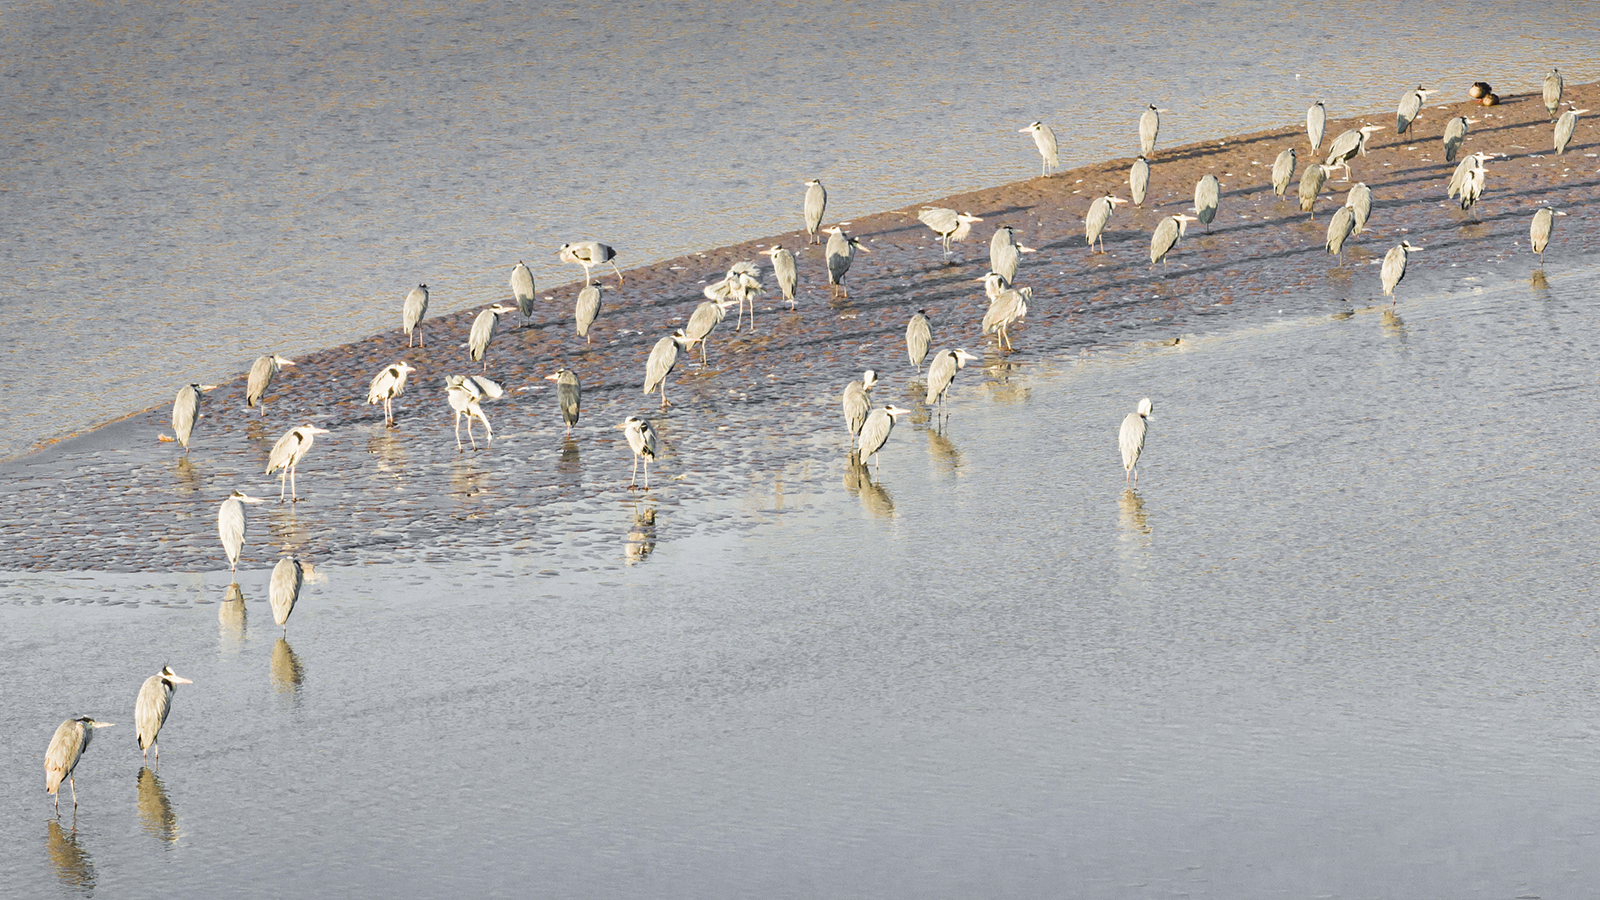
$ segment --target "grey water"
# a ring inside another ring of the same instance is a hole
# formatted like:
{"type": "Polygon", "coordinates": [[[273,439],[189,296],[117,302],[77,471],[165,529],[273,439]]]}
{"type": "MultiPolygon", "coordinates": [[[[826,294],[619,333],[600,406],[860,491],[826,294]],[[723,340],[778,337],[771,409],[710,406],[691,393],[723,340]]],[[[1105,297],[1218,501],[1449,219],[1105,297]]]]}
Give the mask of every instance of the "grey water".
{"type": "Polygon", "coordinates": [[[99,3],[13,4],[1,18],[0,259],[0,459],[162,401],[184,383],[224,380],[262,352],[316,349],[397,326],[398,303],[412,285],[428,282],[436,312],[503,298],[510,266],[525,258],[544,290],[574,277],[554,257],[561,242],[594,237],[615,244],[627,266],[796,228],[802,180],[823,177],[833,220],[1034,175],[1039,159],[1020,127],[1039,117],[1057,130],[1066,166],[1131,153],[1139,110],[1152,101],[1165,105],[1164,146],[1302,120],[1306,104],[1323,98],[1333,115],[1387,111],[1416,82],[1453,89],[1484,77],[1506,92],[1533,89],[1552,64],[1573,83],[1599,78],[1597,14],[1590,4],[1466,3],[1422,9],[1406,3],[1208,2],[1162,16],[1143,4],[915,3],[477,3],[473,4],[99,3]]]}
{"type": "Polygon", "coordinates": [[[621,487],[594,502],[564,553],[463,549],[458,565],[417,566],[371,558],[317,570],[283,636],[264,603],[266,571],[241,572],[244,607],[222,605],[228,575],[42,572],[1,575],[0,646],[11,688],[0,721],[0,880],[9,896],[1107,897],[1558,897],[1591,894],[1600,880],[1595,796],[1600,793],[1593,490],[1600,362],[1592,260],[1531,287],[1524,273],[1466,274],[1399,305],[1245,321],[1184,339],[962,375],[944,433],[910,422],[895,431],[875,483],[826,458],[798,461],[726,497],[674,504],[671,485],[633,498],[621,487]],[[80,811],[51,817],[38,760],[64,709],[118,721],[78,768],[80,811]],[[129,721],[138,664],[188,675],[162,737],[160,771],[142,772],[129,721]],[[1156,407],[1137,491],[1124,490],[1115,430],[1142,395],[1156,407]]]}

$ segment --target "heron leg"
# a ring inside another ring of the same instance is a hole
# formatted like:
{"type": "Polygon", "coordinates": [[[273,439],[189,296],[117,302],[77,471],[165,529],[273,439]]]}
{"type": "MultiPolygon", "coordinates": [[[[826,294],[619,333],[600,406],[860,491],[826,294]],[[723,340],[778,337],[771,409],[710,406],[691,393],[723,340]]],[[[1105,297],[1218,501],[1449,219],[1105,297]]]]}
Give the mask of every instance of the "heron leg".
{"type": "Polygon", "coordinates": [[[486,434],[486,445],[492,445],[492,427],[486,417],[485,415],[481,420],[485,428],[486,434]]]}
{"type": "Polygon", "coordinates": [[[611,263],[613,267],[615,273],[617,274],[619,286],[620,287],[623,282],[623,278],[620,272],[620,269],[618,268],[613,260],[611,263]]]}
{"type": "Polygon", "coordinates": [[[298,498],[295,477],[297,464],[292,464],[289,468],[289,478],[291,497],[291,502],[297,502],[298,498]]]}
{"type": "Polygon", "coordinates": [[[460,429],[461,413],[457,410],[455,417],[455,435],[458,445],[458,450],[462,449],[462,445],[459,438],[460,436],[460,429]]]}
{"type": "Polygon", "coordinates": [[[645,490],[649,490],[649,479],[648,470],[649,460],[647,457],[644,461],[644,486],[645,490]]]}
{"type": "Polygon", "coordinates": [[[280,476],[280,503],[283,502],[284,496],[284,491],[286,486],[288,470],[286,466],[285,468],[280,476]]]}
{"type": "Polygon", "coordinates": [[[78,803],[76,799],[75,784],[75,777],[70,775],[69,776],[69,782],[72,793],[74,810],[76,810],[78,803]]]}
{"type": "Polygon", "coordinates": [[[636,453],[633,460],[633,465],[632,474],[630,480],[630,490],[635,487],[637,480],[638,466],[639,458],[636,453]]]}
{"type": "Polygon", "coordinates": [[[671,405],[665,396],[665,378],[663,378],[660,389],[662,404],[662,409],[664,409],[671,405]]]}

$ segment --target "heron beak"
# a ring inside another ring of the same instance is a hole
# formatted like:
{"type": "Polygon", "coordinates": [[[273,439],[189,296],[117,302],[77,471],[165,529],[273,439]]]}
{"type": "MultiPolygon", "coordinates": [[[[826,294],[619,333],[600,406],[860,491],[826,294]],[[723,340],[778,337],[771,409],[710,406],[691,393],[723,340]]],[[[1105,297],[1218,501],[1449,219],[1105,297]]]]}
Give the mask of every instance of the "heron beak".
{"type": "Polygon", "coordinates": [[[1030,127],[1022,129],[1019,129],[1019,133],[1027,133],[1034,130],[1030,127]]]}
{"type": "Polygon", "coordinates": [[[92,728],[97,729],[108,727],[114,727],[115,723],[114,723],[96,721],[90,724],[92,728]]]}
{"type": "Polygon", "coordinates": [[[210,384],[202,384],[200,388],[202,392],[208,392],[217,388],[220,385],[210,384]]]}
{"type": "Polygon", "coordinates": [[[1569,215],[1563,211],[1553,210],[1552,213],[1556,216],[1564,216],[1569,215]]]}
{"type": "Polygon", "coordinates": [[[175,684],[193,684],[193,680],[174,675],[169,679],[175,684]]]}
{"type": "Polygon", "coordinates": [[[297,364],[292,360],[284,358],[286,359],[280,359],[279,362],[280,367],[293,366],[297,364]]]}
{"type": "Polygon", "coordinates": [[[310,429],[312,434],[326,434],[331,433],[329,430],[320,428],[313,427],[310,429]]]}
{"type": "Polygon", "coordinates": [[[544,377],[544,380],[551,381],[557,381],[559,377],[557,374],[551,374],[544,377]]]}
{"type": "Polygon", "coordinates": [[[262,498],[253,497],[248,495],[245,495],[238,498],[240,502],[254,504],[258,504],[264,502],[262,498]]]}

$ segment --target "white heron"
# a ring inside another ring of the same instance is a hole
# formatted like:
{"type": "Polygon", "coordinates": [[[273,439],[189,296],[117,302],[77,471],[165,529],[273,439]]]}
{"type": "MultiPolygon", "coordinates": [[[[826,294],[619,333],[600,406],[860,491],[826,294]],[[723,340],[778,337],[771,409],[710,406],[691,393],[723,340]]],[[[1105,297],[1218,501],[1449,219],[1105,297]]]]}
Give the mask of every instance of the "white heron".
{"type": "Polygon", "coordinates": [[[648,475],[649,462],[656,459],[658,454],[658,442],[656,434],[648,420],[637,416],[631,416],[616,427],[624,432],[625,438],[633,454],[633,471],[629,486],[631,490],[636,485],[640,460],[644,462],[645,489],[649,490],[648,475]]]}
{"type": "Polygon", "coordinates": [[[1123,421],[1119,431],[1119,446],[1125,470],[1125,484],[1131,483],[1136,488],[1138,473],[1136,467],[1144,446],[1147,434],[1147,423],[1151,416],[1152,404],[1150,398],[1143,398],[1138,404],[1136,412],[1128,414],[1123,421]]]}
{"type": "Polygon", "coordinates": [[[1053,131],[1040,121],[1035,121],[1018,132],[1031,134],[1037,149],[1042,158],[1042,176],[1047,176],[1059,166],[1058,144],[1053,131]]]}

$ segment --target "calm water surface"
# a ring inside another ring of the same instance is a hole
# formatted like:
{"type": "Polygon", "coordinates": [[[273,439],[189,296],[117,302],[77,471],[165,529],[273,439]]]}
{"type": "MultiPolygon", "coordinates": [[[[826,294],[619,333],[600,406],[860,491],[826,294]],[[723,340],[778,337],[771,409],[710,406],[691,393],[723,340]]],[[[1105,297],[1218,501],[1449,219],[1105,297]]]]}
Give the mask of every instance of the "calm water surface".
{"type": "Polygon", "coordinates": [[[640,500],[616,492],[573,513],[562,553],[472,552],[450,567],[420,567],[377,560],[320,571],[281,641],[265,603],[265,571],[240,573],[248,612],[219,608],[227,575],[6,574],[0,645],[12,682],[0,752],[0,880],[15,896],[387,896],[846,897],[973,896],[1554,897],[1586,895],[1600,882],[1595,619],[1593,490],[1600,363],[1592,261],[1535,289],[1516,277],[1465,277],[1399,308],[1245,323],[1168,348],[1141,346],[962,380],[943,436],[912,423],[896,430],[876,485],[865,485],[826,453],[755,480],[731,499],[675,505],[670,483],[640,500]],[[118,722],[79,767],[82,809],[55,825],[36,776],[53,723],[75,708],[118,722]],[[139,672],[169,662],[197,682],[178,693],[159,774],[141,774],[129,714],[139,672]],[[1140,490],[1124,493],[1115,446],[1116,423],[1146,394],[1156,407],[1140,490]]]}
{"type": "Polygon", "coordinates": [[[1311,99],[1326,99],[1333,115],[1388,110],[1416,82],[1455,89],[1485,76],[1504,92],[1533,89],[1553,63],[1574,83],[1599,78],[1597,14],[1591,4],[1461,4],[1424,10],[1402,3],[1207,2],[1167,18],[1139,4],[911,3],[730,5],[710,3],[303,4],[220,2],[183,4],[15,3],[0,19],[0,114],[0,263],[7,275],[0,287],[0,457],[171,398],[179,384],[225,379],[271,349],[293,354],[397,326],[399,300],[417,282],[429,283],[437,312],[504,297],[510,266],[525,258],[545,288],[573,277],[554,257],[562,241],[597,236],[632,265],[797,227],[801,181],[819,175],[830,187],[830,218],[842,218],[1034,175],[1039,160],[1020,127],[1036,117],[1052,123],[1067,166],[1132,152],[1138,112],[1150,101],[1166,106],[1164,146],[1299,120],[1311,99]]]}

